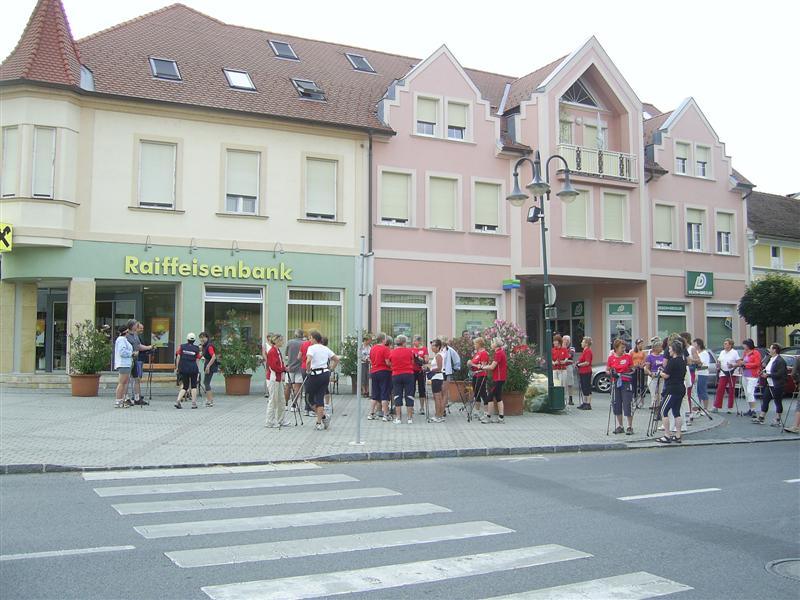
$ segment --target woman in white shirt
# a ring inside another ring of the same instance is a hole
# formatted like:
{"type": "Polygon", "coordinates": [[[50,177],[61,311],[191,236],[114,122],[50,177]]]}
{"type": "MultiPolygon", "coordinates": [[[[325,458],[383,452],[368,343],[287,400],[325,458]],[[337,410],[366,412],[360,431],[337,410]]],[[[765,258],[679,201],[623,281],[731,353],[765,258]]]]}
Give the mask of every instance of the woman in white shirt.
{"type": "Polygon", "coordinates": [[[335,369],[339,362],[339,357],[326,346],[322,344],[322,337],[319,332],[315,331],[311,334],[313,343],[308,349],[306,355],[306,388],[309,404],[314,407],[316,415],[315,430],[329,429],[329,419],[325,416],[324,401],[330,380],[331,370],[335,369]]]}
{"type": "Polygon", "coordinates": [[[114,351],[114,365],[119,375],[118,381],[115,394],[115,408],[122,408],[130,405],[123,400],[128,384],[131,371],[133,351],[133,347],[126,337],[128,330],[127,326],[121,326],[117,329],[119,335],[115,342],[114,351]]]}
{"type": "Polygon", "coordinates": [[[443,343],[437,337],[431,343],[432,354],[430,364],[425,366],[425,370],[429,379],[431,380],[432,391],[435,405],[435,416],[430,421],[439,423],[445,421],[445,403],[444,396],[442,391],[444,379],[444,354],[443,343]]]}
{"type": "Polygon", "coordinates": [[[714,405],[713,412],[718,412],[722,407],[723,396],[727,390],[728,393],[728,414],[732,413],[734,404],[735,384],[735,378],[734,371],[740,358],[739,354],[733,347],[733,340],[728,338],[723,341],[723,350],[719,353],[718,360],[718,380],[714,405]]]}

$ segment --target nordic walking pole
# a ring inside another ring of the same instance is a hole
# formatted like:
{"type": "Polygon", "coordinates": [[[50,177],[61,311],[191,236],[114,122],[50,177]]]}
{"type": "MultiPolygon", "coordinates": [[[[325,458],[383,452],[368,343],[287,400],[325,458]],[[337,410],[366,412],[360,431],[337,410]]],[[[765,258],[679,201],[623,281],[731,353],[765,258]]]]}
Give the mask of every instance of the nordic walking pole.
{"type": "Polygon", "coordinates": [[[612,374],[610,378],[612,383],[610,404],[609,405],[609,410],[607,423],[607,427],[606,436],[610,435],[610,430],[611,418],[613,407],[615,395],[615,391],[616,385],[612,374]]]}
{"type": "Polygon", "coordinates": [[[788,408],[785,412],[782,422],[781,427],[781,434],[783,434],[785,430],[786,423],[788,420],[788,416],[791,411],[793,405],[798,398],[799,393],[797,389],[790,399],[788,408]]]}

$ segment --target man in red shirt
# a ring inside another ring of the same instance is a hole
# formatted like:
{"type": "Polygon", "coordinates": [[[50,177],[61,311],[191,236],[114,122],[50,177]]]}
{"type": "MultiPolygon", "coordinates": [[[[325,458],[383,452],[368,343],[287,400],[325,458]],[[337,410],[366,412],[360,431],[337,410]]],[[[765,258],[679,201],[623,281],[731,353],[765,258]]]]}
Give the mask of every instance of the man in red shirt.
{"type": "Polygon", "coordinates": [[[391,391],[391,372],[389,360],[390,349],[386,345],[386,333],[379,333],[376,337],[375,342],[370,351],[371,406],[368,420],[376,419],[376,412],[380,406],[382,412],[382,421],[389,421],[389,398],[391,391]]]}
{"type": "Polygon", "coordinates": [[[398,335],[395,339],[396,347],[391,351],[389,359],[391,367],[393,394],[395,409],[394,423],[399,425],[402,421],[402,407],[405,402],[407,414],[407,424],[413,424],[414,392],[415,383],[414,368],[414,354],[411,348],[406,346],[407,340],[406,335],[398,335]]]}
{"type": "Polygon", "coordinates": [[[428,360],[428,350],[424,343],[422,336],[414,335],[413,345],[411,349],[414,356],[414,360],[413,367],[418,396],[421,401],[420,410],[420,414],[424,415],[427,407],[426,382],[425,374],[422,369],[423,365],[427,364],[428,360]]]}
{"type": "Polygon", "coordinates": [[[473,340],[474,352],[472,358],[468,360],[467,365],[470,369],[472,374],[473,396],[474,401],[478,403],[479,416],[482,421],[486,417],[482,414],[483,408],[482,404],[488,404],[487,374],[484,368],[490,362],[488,353],[485,348],[485,343],[482,337],[477,337],[473,340]]]}
{"type": "Polygon", "coordinates": [[[504,407],[502,397],[502,389],[507,377],[507,357],[503,345],[503,340],[499,337],[492,340],[492,347],[494,351],[492,362],[484,367],[484,371],[491,372],[492,376],[493,384],[486,399],[486,415],[481,421],[481,423],[491,423],[492,403],[494,404],[494,411],[497,417],[496,423],[504,423],[504,407]]]}
{"type": "MultiPolygon", "coordinates": [[[[300,357],[301,371],[302,380],[305,381],[307,376],[306,369],[307,349],[314,343],[312,335],[317,331],[312,329],[308,331],[305,341],[301,344],[299,353],[300,357]]],[[[306,416],[314,416],[315,412],[309,402],[308,396],[303,389],[305,401],[305,408],[306,416]]]]}

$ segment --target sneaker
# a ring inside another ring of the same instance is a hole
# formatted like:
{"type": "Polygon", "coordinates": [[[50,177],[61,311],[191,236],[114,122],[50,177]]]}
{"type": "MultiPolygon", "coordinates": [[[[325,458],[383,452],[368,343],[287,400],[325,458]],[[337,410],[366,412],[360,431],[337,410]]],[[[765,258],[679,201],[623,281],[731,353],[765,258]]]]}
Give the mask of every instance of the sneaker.
{"type": "Polygon", "coordinates": [[[770,426],[773,427],[782,427],[782,423],[781,420],[777,419],[774,422],[770,423],[770,426]]]}
{"type": "Polygon", "coordinates": [[[728,414],[732,414],[734,412],[730,409],[729,409],[725,412],[728,414]]]}
{"type": "Polygon", "coordinates": [[[633,429],[630,427],[628,427],[625,432],[627,436],[628,435],[633,435],[633,429]]]}
{"type": "Polygon", "coordinates": [[[756,417],[750,422],[757,424],[764,424],[765,420],[763,417],[756,417]]]}
{"type": "Polygon", "coordinates": [[[376,418],[376,417],[374,413],[370,413],[367,417],[367,420],[375,420],[376,418]]]}
{"type": "Polygon", "coordinates": [[[323,430],[323,426],[322,423],[316,423],[315,426],[315,430],[323,430]]]}
{"type": "Polygon", "coordinates": [[[198,405],[194,402],[193,401],[191,408],[193,409],[197,409],[198,407],[198,405]]]}
{"type": "Polygon", "coordinates": [[[393,422],[395,423],[393,424],[401,424],[401,420],[399,418],[395,418],[393,422]]]}
{"type": "Polygon", "coordinates": [[[176,409],[180,409],[182,408],[182,404],[180,402],[176,402],[174,405],[176,409]]]}
{"type": "Polygon", "coordinates": [[[585,410],[592,410],[592,405],[590,404],[586,404],[585,406],[585,410]]]}
{"type": "Polygon", "coordinates": [[[688,431],[688,427],[686,423],[683,423],[681,427],[681,432],[686,432],[688,431]]]}
{"type": "Polygon", "coordinates": [[[384,422],[388,422],[391,420],[386,416],[384,416],[380,419],[384,422]]]}
{"type": "Polygon", "coordinates": [[[408,420],[407,418],[407,424],[413,424],[413,419],[409,418],[408,420]]]}
{"type": "Polygon", "coordinates": [[[783,429],[785,432],[797,434],[800,433],[800,428],[788,427],[786,427],[783,429]]]}
{"type": "Polygon", "coordinates": [[[624,429],[621,427],[619,426],[615,428],[612,433],[615,434],[620,434],[624,433],[624,429]]]}
{"type": "Polygon", "coordinates": [[[127,408],[128,407],[134,406],[133,401],[127,398],[123,400],[123,406],[127,408]]]}
{"type": "Polygon", "coordinates": [[[123,408],[124,406],[124,405],[123,401],[119,400],[116,400],[114,406],[116,408],[123,408]]]}
{"type": "Polygon", "coordinates": [[[718,413],[719,411],[719,409],[715,407],[712,407],[709,412],[714,413],[718,413]]]}
{"type": "Polygon", "coordinates": [[[419,413],[420,415],[424,415],[425,413],[423,409],[420,409],[419,413]]]}
{"type": "Polygon", "coordinates": [[[214,405],[214,403],[212,402],[208,402],[208,400],[205,404],[206,407],[213,407],[214,405]]]}
{"type": "Polygon", "coordinates": [[[485,424],[487,424],[491,422],[491,420],[485,416],[479,419],[480,423],[485,424]]]}
{"type": "Polygon", "coordinates": [[[664,431],[665,429],[663,422],[660,426],[659,424],[658,431],[664,431]]]}

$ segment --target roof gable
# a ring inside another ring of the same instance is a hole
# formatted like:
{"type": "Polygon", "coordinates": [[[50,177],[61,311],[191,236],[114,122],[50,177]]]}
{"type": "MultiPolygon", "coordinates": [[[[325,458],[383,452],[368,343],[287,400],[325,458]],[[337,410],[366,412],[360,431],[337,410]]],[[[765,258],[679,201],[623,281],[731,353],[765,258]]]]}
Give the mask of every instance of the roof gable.
{"type": "Polygon", "coordinates": [[[718,144],[721,140],[693,97],[688,97],[682,101],[679,107],[670,113],[668,118],[659,128],[660,131],[669,132],[674,125],[679,121],[681,117],[691,110],[695,111],[705,126],[714,137],[718,144]]]}
{"type": "Polygon", "coordinates": [[[36,5],[17,45],[12,52],[0,66],[0,80],[11,80],[22,79],[74,86],[80,86],[80,54],[73,38],[61,0],[39,0],[36,5]]]}

